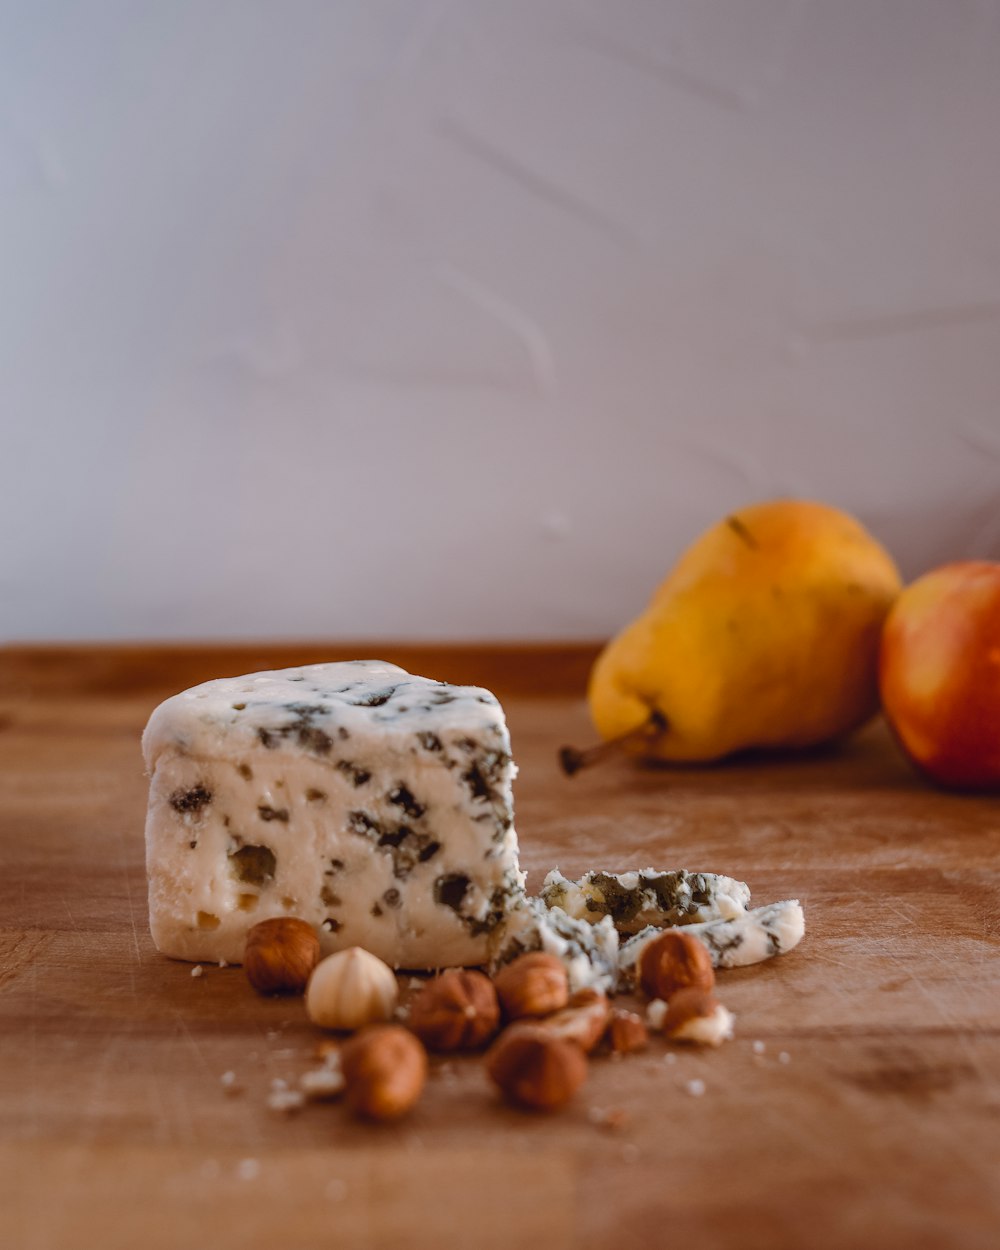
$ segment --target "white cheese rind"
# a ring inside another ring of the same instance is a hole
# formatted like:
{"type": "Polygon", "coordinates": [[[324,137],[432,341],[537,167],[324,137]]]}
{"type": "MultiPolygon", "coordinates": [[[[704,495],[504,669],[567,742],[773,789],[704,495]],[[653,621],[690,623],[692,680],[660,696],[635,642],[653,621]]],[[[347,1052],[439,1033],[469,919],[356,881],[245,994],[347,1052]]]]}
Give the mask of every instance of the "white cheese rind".
{"type": "Polygon", "coordinates": [[[558,906],[574,917],[595,923],[605,916],[611,916],[620,934],[636,934],[649,925],[661,926],[688,925],[716,919],[733,919],[744,913],[749,905],[750,889],[745,883],[717,873],[658,870],[651,867],[622,873],[590,871],[574,882],[555,869],[545,877],[540,897],[550,906],[558,906]]]}
{"type": "Polygon", "coordinates": [[[272,916],[295,915],[317,926],[325,952],[358,944],[395,966],[421,969],[485,963],[493,934],[523,890],[512,804],[513,763],[502,708],[489,691],[430,681],[379,661],[357,661],[261,673],[209,682],[168,699],[154,711],[142,738],[151,783],[146,835],[151,932],[161,952],[183,959],[240,962],[249,925],[272,916]]]}

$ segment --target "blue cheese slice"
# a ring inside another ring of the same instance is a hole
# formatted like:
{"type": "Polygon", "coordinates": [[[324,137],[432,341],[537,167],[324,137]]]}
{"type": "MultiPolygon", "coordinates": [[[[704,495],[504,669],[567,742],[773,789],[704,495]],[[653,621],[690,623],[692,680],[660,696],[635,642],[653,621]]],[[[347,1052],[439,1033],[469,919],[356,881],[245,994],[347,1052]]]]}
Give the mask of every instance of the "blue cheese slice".
{"type": "Polygon", "coordinates": [[[540,950],[558,957],[566,965],[571,992],[590,986],[612,994],[615,990],[618,978],[619,934],[608,916],[594,923],[574,917],[558,907],[550,907],[540,898],[524,896],[514,901],[507,915],[492,936],[490,969],[493,973],[522,954],[540,950]]]}
{"type": "Polygon", "coordinates": [[[745,883],[717,873],[678,871],[659,871],[652,867],[618,874],[602,871],[589,871],[576,881],[569,880],[556,869],[546,875],[540,897],[550,906],[558,906],[574,917],[595,923],[609,915],[620,934],[636,934],[648,925],[661,926],[689,925],[716,919],[733,919],[746,912],[750,899],[750,889],[745,883]]]}
{"type": "MultiPolygon", "coordinates": [[[[804,912],[798,900],[785,900],[748,911],[733,919],[718,919],[688,926],[684,931],[697,937],[708,947],[714,967],[727,968],[751,965],[785,953],[797,946],[805,931],[804,912]]],[[[619,968],[624,980],[633,979],[640,954],[645,945],[663,933],[663,927],[649,926],[623,944],[619,953],[619,968]]]]}
{"type": "Polygon", "coordinates": [[[523,891],[512,804],[513,765],[508,732],[499,702],[486,690],[431,681],[377,660],[308,666],[211,681],[168,699],[154,711],[143,735],[143,753],[151,779],[146,837],[151,932],[158,948],[167,955],[197,961],[241,962],[247,929],[261,919],[292,914],[317,926],[325,952],[359,944],[394,966],[419,969],[482,964],[489,958],[491,938],[523,891]]]}

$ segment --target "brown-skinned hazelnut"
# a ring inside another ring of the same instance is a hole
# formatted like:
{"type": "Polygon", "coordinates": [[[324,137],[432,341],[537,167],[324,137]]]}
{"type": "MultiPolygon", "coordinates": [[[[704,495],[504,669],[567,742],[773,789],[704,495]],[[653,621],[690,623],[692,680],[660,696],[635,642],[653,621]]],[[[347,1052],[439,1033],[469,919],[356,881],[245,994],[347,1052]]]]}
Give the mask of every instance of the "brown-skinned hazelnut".
{"type": "Polygon", "coordinates": [[[341,1051],[341,1065],[345,1083],[345,1101],[356,1115],[376,1121],[394,1120],[406,1114],[418,1100],[426,1080],[428,1064],[424,1047],[414,1034],[402,1026],[393,1024],[380,1024],[365,1027],[344,1044],[341,1051]]]}
{"type": "Polygon", "coordinates": [[[475,1049],[485,1044],[496,1032],[500,1022],[500,1007],[496,990],[487,976],[475,970],[451,969],[426,985],[412,1001],[408,1025],[425,1045],[434,1050],[447,1051],[475,1049]]]}
{"type": "Polygon", "coordinates": [[[606,1035],[613,1054],[627,1054],[645,1049],[649,1043],[649,1030],[644,1020],[638,1014],[622,1009],[616,1009],[612,1012],[606,1035]]]}
{"type": "Polygon", "coordinates": [[[642,988],[649,997],[667,1000],[680,989],[691,987],[710,991],[715,983],[715,974],[709,949],[697,938],[676,928],[667,930],[652,940],[642,949],[639,959],[639,978],[642,988]]]}
{"type": "Polygon", "coordinates": [[[514,1023],[510,1029],[542,1028],[548,1035],[575,1042],[587,1054],[594,1050],[606,1031],[612,1009],[606,995],[592,988],[584,988],[571,995],[566,1006],[560,1010],[542,1019],[534,1020],[525,1019],[514,1023]]]}
{"type": "Polygon", "coordinates": [[[506,1017],[511,1020],[548,1015],[564,1007],[569,999],[568,975],[565,967],[558,958],[540,951],[523,954],[501,970],[494,978],[494,984],[506,1017]]]}
{"type": "Polygon", "coordinates": [[[568,1102],[587,1077],[588,1062],[583,1050],[574,1042],[555,1036],[540,1025],[535,1027],[518,1026],[503,1033],[485,1057],[487,1073],[509,1101],[522,1108],[543,1111],[555,1110],[568,1102]]]}
{"type": "Polygon", "coordinates": [[[304,992],[310,976],[320,957],[320,944],[315,929],[305,921],[292,917],[280,917],[262,921],[252,926],[248,931],[243,961],[244,971],[253,988],[262,994],[300,994],[304,992]]]}

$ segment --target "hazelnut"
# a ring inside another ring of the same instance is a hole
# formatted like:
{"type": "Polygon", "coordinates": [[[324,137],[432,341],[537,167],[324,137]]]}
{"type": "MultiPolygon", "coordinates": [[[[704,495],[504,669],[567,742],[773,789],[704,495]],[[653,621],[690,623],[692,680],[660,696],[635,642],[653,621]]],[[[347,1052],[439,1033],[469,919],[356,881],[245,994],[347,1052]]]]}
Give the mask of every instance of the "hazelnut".
{"type": "Polygon", "coordinates": [[[482,1045],[492,1037],[499,1025],[500,1009],[496,990],[487,976],[474,970],[452,969],[427,984],[412,1002],[408,1025],[427,1047],[443,1051],[474,1049],[482,1045]]]}
{"type": "Polygon", "coordinates": [[[590,1053],[598,1044],[606,1030],[611,1012],[610,1003],[604,994],[591,988],[585,988],[575,993],[570,997],[566,1007],[539,1021],[516,1023],[512,1028],[541,1028],[548,1035],[575,1042],[586,1053],[590,1053]]]}
{"type": "Polygon", "coordinates": [[[310,978],[306,993],[306,1011],[311,1021],[321,1027],[340,1030],[353,1030],[370,1023],[387,1020],[391,1017],[398,998],[398,985],[392,969],[376,956],[359,947],[352,947],[328,956],[317,965],[310,978]]]}
{"type": "Polygon", "coordinates": [[[669,929],[650,942],[642,949],[639,959],[639,977],[642,988],[650,998],[668,999],[678,990],[688,987],[710,990],[715,985],[715,976],[710,954],[707,947],[697,938],[678,929],[669,929]]]}
{"type": "Polygon", "coordinates": [[[689,987],[676,992],[670,999],[663,1028],[665,1036],[674,1041],[687,1041],[705,1045],[717,1046],[733,1036],[734,1017],[710,992],[694,987],[689,987]]]}
{"type": "Polygon", "coordinates": [[[407,1113],[417,1101],[425,1084],[428,1066],[426,1053],[421,1043],[408,1029],[396,1024],[380,1024],[365,1028],[345,1043],[342,1052],[342,1068],[345,1084],[345,1100],[355,1115],[378,1121],[394,1120],[407,1113]]]}
{"type": "Polygon", "coordinates": [[[556,1109],[567,1103],[586,1078],[589,1064],[583,1050],[576,1043],[554,1035],[542,1026],[513,1028],[502,1034],[486,1056],[486,1069],[489,1076],[509,1101],[522,1108],[546,1111],[556,1109]]]}
{"type": "Polygon", "coordinates": [[[569,997],[568,975],[564,964],[553,955],[537,951],[522,955],[501,970],[494,979],[495,987],[505,1014],[510,1019],[544,1016],[560,1009],[566,1005],[569,997]]]}
{"type": "Polygon", "coordinates": [[[320,943],[314,928],[303,920],[292,917],[280,917],[259,922],[248,930],[243,960],[244,970],[253,988],[262,994],[302,993],[320,957],[320,943]]]}
{"type": "Polygon", "coordinates": [[[607,1032],[607,1036],[613,1053],[618,1054],[632,1053],[647,1048],[649,1041],[649,1030],[644,1020],[638,1014],[622,1009],[616,1009],[612,1012],[607,1032]]]}

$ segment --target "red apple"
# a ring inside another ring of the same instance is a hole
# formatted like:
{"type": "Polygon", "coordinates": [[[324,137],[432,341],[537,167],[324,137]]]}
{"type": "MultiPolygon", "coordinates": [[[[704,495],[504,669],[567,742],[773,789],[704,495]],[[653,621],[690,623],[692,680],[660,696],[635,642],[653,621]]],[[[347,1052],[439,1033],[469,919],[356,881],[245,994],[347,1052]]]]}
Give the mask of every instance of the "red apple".
{"type": "Polygon", "coordinates": [[[983,789],[1000,788],[1000,562],[966,561],[946,565],[921,577],[902,592],[887,616],[882,635],[879,680],[884,712],[901,746],[915,765],[933,781],[956,788],[983,789]]]}

